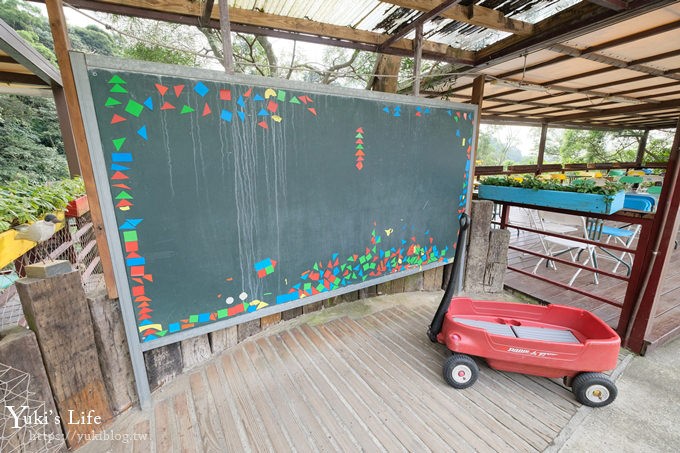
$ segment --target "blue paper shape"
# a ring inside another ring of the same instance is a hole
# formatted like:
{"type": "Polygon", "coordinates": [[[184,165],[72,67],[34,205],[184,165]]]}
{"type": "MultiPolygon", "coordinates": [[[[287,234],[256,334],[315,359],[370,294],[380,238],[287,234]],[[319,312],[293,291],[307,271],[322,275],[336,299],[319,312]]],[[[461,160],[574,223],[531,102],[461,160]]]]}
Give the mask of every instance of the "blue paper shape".
{"type": "Polygon", "coordinates": [[[220,116],[224,121],[231,122],[232,120],[232,116],[233,116],[231,112],[223,109],[220,116]]]}
{"type": "Polygon", "coordinates": [[[149,110],[153,110],[154,109],[152,97],[148,97],[143,103],[149,110]]]}
{"type": "Polygon", "coordinates": [[[146,124],[139,129],[137,130],[137,134],[143,138],[144,140],[148,140],[147,128],[146,124]]]}
{"type": "Polygon", "coordinates": [[[208,87],[201,82],[199,81],[194,87],[194,91],[200,95],[202,97],[204,97],[209,91],[208,87]]]}

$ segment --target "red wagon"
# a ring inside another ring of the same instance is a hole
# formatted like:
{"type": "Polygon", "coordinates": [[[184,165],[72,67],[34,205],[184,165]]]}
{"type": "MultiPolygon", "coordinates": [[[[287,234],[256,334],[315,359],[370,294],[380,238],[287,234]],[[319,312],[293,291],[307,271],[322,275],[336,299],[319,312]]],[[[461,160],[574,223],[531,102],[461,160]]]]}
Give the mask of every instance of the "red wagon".
{"type": "Polygon", "coordinates": [[[461,219],[461,232],[457,246],[454,270],[447,289],[427,334],[431,341],[444,344],[454,353],[445,361],[443,373],[445,381],[455,388],[462,389],[471,386],[477,380],[479,368],[471,356],[484,357],[490,367],[503,371],[516,372],[552,378],[563,378],[565,385],[570,386],[578,401],[592,407],[600,407],[611,403],[617,397],[617,388],[608,376],[601,372],[616,368],[621,339],[606,323],[588,311],[554,304],[549,306],[504,302],[475,300],[465,297],[453,297],[461,288],[463,253],[466,243],[467,216],[463,215],[461,219]]]}
{"type": "Polygon", "coordinates": [[[455,353],[444,364],[444,379],[455,388],[467,388],[475,382],[479,369],[469,355],[485,358],[490,367],[498,370],[522,373],[553,378],[563,377],[566,384],[571,386],[576,397],[583,404],[594,407],[604,406],[615,399],[617,392],[615,384],[602,372],[616,367],[620,342],[620,338],[608,325],[591,313],[584,310],[558,305],[546,306],[504,302],[474,300],[462,297],[454,297],[451,301],[443,322],[442,329],[436,340],[455,353]]]}

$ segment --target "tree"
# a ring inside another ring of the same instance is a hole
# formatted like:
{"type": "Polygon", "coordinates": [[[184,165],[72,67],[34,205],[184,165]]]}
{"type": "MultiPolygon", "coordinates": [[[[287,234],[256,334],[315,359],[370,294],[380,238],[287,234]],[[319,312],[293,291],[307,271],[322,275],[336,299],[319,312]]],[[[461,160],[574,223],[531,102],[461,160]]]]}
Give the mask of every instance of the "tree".
{"type": "Polygon", "coordinates": [[[24,176],[31,181],[38,182],[51,181],[68,177],[68,171],[54,106],[50,99],[3,95],[0,98],[0,185],[19,177],[24,176]]]}
{"type": "Polygon", "coordinates": [[[519,142],[519,138],[515,129],[508,127],[496,125],[482,125],[479,136],[476,159],[481,161],[483,165],[506,165],[522,160],[521,152],[517,148],[519,142]]]}
{"type": "Polygon", "coordinates": [[[630,162],[635,160],[642,134],[636,131],[606,131],[569,129],[564,134],[559,151],[562,163],[593,163],[616,162],[630,162]]]}

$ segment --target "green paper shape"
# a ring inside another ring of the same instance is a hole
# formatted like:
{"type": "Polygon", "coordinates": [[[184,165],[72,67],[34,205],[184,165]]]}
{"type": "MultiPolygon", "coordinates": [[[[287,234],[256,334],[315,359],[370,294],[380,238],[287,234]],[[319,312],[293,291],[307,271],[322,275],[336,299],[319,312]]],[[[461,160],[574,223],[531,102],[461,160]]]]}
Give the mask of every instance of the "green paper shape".
{"type": "Polygon", "coordinates": [[[228,309],[221,309],[217,311],[217,316],[219,320],[228,316],[228,309]]]}
{"type": "Polygon", "coordinates": [[[126,81],[121,78],[120,76],[116,75],[115,75],[107,82],[110,84],[126,84],[126,81]]]}
{"type": "Polygon", "coordinates": [[[115,199],[119,200],[126,199],[133,199],[133,198],[130,194],[125,191],[121,191],[116,197],[115,199]]]}
{"type": "Polygon", "coordinates": [[[250,304],[247,302],[243,302],[244,311],[245,310],[247,311],[249,308],[250,304]]]}
{"type": "Polygon", "coordinates": [[[164,331],[157,332],[155,335],[162,337],[166,335],[168,331],[166,330],[162,330],[164,331]]]}
{"type": "Polygon", "coordinates": [[[188,106],[189,105],[184,105],[181,110],[180,113],[180,114],[184,114],[194,112],[194,109],[188,106]]]}
{"type": "Polygon", "coordinates": [[[106,107],[110,107],[122,104],[122,102],[117,100],[117,99],[110,97],[107,98],[105,105],[106,107]]]}
{"type": "Polygon", "coordinates": [[[123,137],[121,138],[113,139],[112,141],[115,148],[118,152],[120,150],[122,146],[126,139],[127,138],[123,137]]]}
{"type": "Polygon", "coordinates": [[[129,100],[125,108],[125,111],[130,114],[136,117],[140,117],[139,116],[145,107],[141,104],[133,100],[129,100]]]}
{"type": "Polygon", "coordinates": [[[138,241],[137,231],[125,231],[123,234],[124,242],[134,242],[138,241]]]}
{"type": "Polygon", "coordinates": [[[278,92],[277,99],[280,101],[284,102],[286,97],[286,92],[283,90],[279,90],[278,92]]]}
{"type": "Polygon", "coordinates": [[[361,133],[357,133],[355,137],[356,138],[363,138],[363,135],[361,133]]]}
{"type": "Polygon", "coordinates": [[[110,92],[115,93],[128,93],[128,92],[125,88],[118,84],[115,84],[110,90],[110,92]]]}
{"type": "Polygon", "coordinates": [[[359,145],[356,145],[356,149],[360,149],[363,150],[364,148],[365,147],[361,144],[357,144],[359,145]]]}
{"type": "Polygon", "coordinates": [[[290,99],[289,103],[298,104],[302,103],[298,100],[298,98],[294,96],[290,99]]]}
{"type": "Polygon", "coordinates": [[[189,319],[189,323],[197,323],[199,319],[198,315],[190,315],[189,319]]]}

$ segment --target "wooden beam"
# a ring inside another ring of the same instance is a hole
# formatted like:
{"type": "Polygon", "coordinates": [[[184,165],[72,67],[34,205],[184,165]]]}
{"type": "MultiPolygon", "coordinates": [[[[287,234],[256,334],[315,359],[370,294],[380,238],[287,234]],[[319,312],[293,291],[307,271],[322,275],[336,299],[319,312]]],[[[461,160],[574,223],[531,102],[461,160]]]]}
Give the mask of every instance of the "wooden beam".
{"type": "MultiPolygon", "coordinates": [[[[318,43],[375,51],[385,38],[384,34],[355,29],[348,26],[340,26],[303,19],[264,13],[257,11],[238,8],[229,8],[232,30],[318,43]]],[[[69,4],[75,7],[108,13],[147,18],[196,26],[203,14],[201,3],[187,0],[69,0],[69,4]]],[[[423,55],[430,59],[470,64],[474,61],[475,53],[443,44],[425,40],[423,44],[423,55]]],[[[403,56],[411,56],[413,51],[413,40],[402,39],[383,52],[403,56]]],[[[214,6],[209,21],[206,25],[215,29],[219,28],[219,13],[214,6]]]]}
{"type": "Polygon", "coordinates": [[[423,27],[424,25],[420,24],[416,28],[414,56],[414,65],[413,72],[414,76],[413,89],[413,95],[417,97],[420,95],[421,70],[422,58],[423,27]]]}
{"type": "Polygon", "coordinates": [[[609,109],[605,109],[598,112],[588,112],[558,117],[549,119],[549,122],[563,122],[575,120],[581,120],[588,119],[599,116],[611,116],[621,114],[625,114],[643,112],[649,112],[657,110],[674,109],[680,109],[680,100],[673,100],[669,101],[665,101],[654,104],[638,104],[624,107],[609,109]]]}
{"type": "Polygon", "coordinates": [[[431,10],[423,13],[413,21],[397,29],[397,31],[391,35],[379,45],[377,51],[380,52],[389,47],[404,37],[413,30],[420,26],[421,27],[432,18],[452,7],[462,0],[446,0],[431,10]]]}
{"type": "Polygon", "coordinates": [[[556,44],[548,49],[556,52],[576,58],[582,58],[611,66],[610,70],[621,69],[626,69],[659,77],[664,77],[676,80],[680,80],[680,75],[676,75],[671,71],[666,71],[652,67],[638,64],[633,64],[627,61],[592,52],[587,52],[581,51],[575,48],[560,44],[556,44]]]}
{"type": "MultiPolygon", "coordinates": [[[[533,31],[533,24],[508,17],[501,12],[493,9],[475,5],[469,6],[456,5],[446,11],[439,14],[441,17],[468,24],[477,26],[525,36],[530,35],[533,31]]],[[[436,0],[383,0],[383,2],[397,6],[425,12],[433,9],[440,3],[436,0]]]]}
{"type": "Polygon", "coordinates": [[[474,119],[475,123],[475,128],[474,147],[472,151],[472,156],[470,164],[470,174],[475,175],[475,165],[477,153],[480,129],[484,97],[484,91],[486,79],[486,76],[483,74],[476,77],[473,82],[473,87],[471,101],[470,103],[478,106],[478,110],[474,119]]]}
{"type": "Polygon", "coordinates": [[[542,172],[546,142],[547,140],[547,136],[548,126],[546,122],[541,125],[541,131],[539,143],[537,161],[535,174],[538,175],[542,172]]]}
{"type": "Polygon", "coordinates": [[[368,82],[367,89],[383,92],[392,93],[396,93],[398,85],[398,76],[401,65],[401,57],[392,55],[379,54],[373,71],[374,75],[368,82]]]}
{"type": "Polygon", "coordinates": [[[234,65],[233,50],[231,38],[231,32],[229,14],[229,7],[228,2],[224,1],[219,3],[220,25],[220,30],[222,38],[223,52],[223,61],[225,70],[227,74],[234,74],[234,65]]]}
{"type": "Polygon", "coordinates": [[[63,9],[62,0],[46,0],[47,11],[56,54],[63,83],[67,108],[70,119],[81,172],[89,202],[92,221],[108,294],[112,300],[118,297],[113,271],[109,247],[107,242],[103,225],[102,213],[94,179],[92,164],[88,148],[84,126],[70,60],[68,53],[70,46],[63,9]]]}
{"type": "Polygon", "coordinates": [[[628,8],[628,2],[624,0],[588,0],[592,3],[611,9],[615,11],[620,11],[628,8]]]}
{"type": "Polygon", "coordinates": [[[39,77],[33,74],[26,74],[11,72],[0,72],[0,83],[13,83],[30,85],[49,86],[49,84],[44,81],[39,77]]]}

